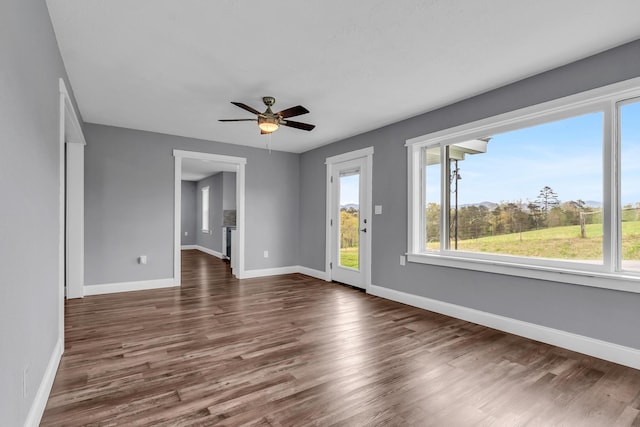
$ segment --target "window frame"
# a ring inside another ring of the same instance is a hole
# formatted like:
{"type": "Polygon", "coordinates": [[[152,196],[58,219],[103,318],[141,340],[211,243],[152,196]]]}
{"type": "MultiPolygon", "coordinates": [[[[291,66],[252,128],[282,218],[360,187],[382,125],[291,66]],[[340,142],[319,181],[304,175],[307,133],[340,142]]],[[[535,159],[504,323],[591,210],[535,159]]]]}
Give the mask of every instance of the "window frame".
{"type": "Polygon", "coordinates": [[[587,91],[413,138],[407,140],[408,196],[407,257],[408,262],[436,265],[590,286],[640,293],[640,272],[621,270],[620,178],[620,138],[619,107],[640,96],[640,77],[623,82],[587,91]],[[458,251],[446,249],[449,221],[446,204],[449,188],[445,146],[595,112],[603,112],[602,198],[603,204],[603,255],[602,264],[589,264],[568,260],[553,260],[540,258],[458,251]],[[441,147],[440,194],[441,198],[440,251],[424,251],[424,170],[421,156],[422,148],[441,147]]]}
{"type": "Polygon", "coordinates": [[[210,186],[205,186],[201,188],[201,229],[202,233],[208,234],[210,231],[210,220],[209,216],[210,208],[210,186]],[[205,206],[205,193],[207,202],[205,206]],[[204,223],[206,218],[206,224],[204,223]]]}

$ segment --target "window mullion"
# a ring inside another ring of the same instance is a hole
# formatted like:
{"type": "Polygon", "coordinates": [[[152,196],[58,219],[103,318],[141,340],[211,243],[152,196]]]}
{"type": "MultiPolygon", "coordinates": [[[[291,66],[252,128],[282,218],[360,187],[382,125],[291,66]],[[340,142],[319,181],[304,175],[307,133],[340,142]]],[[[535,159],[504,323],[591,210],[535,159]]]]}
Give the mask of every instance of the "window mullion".
{"type": "Polygon", "coordinates": [[[606,271],[613,271],[617,270],[617,264],[616,260],[617,256],[616,242],[617,228],[615,224],[616,213],[617,209],[616,204],[617,199],[615,185],[615,172],[617,168],[615,166],[614,146],[615,140],[612,136],[613,129],[612,122],[613,115],[611,105],[604,109],[603,126],[603,216],[602,220],[603,232],[603,263],[606,271]]]}
{"type": "Polygon", "coordinates": [[[613,264],[615,271],[622,271],[622,260],[623,256],[622,251],[622,198],[621,191],[622,185],[621,160],[621,145],[620,116],[618,107],[616,103],[611,101],[611,125],[612,155],[613,160],[612,163],[612,177],[611,187],[614,195],[613,206],[612,228],[615,233],[614,235],[615,239],[614,246],[615,264],[613,264]]]}
{"type": "MultiPolygon", "coordinates": [[[[427,249],[427,234],[426,227],[427,223],[426,212],[426,191],[425,187],[426,179],[426,163],[425,159],[426,155],[423,149],[419,149],[413,154],[419,156],[419,190],[419,209],[416,210],[419,221],[419,245],[418,247],[420,252],[425,252],[427,249]]],[[[416,163],[414,159],[414,164],[416,163]]]]}
{"type": "Polygon", "coordinates": [[[441,212],[440,216],[441,220],[440,239],[440,251],[449,250],[450,246],[449,232],[450,200],[450,172],[449,157],[450,145],[442,145],[440,152],[441,174],[441,212]]]}

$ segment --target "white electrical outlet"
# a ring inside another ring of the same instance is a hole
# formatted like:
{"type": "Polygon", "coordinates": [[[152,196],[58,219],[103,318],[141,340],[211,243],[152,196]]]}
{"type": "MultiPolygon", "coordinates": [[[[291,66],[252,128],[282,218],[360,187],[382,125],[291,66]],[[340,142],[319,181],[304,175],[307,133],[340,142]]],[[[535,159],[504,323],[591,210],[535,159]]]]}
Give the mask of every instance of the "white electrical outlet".
{"type": "Polygon", "coordinates": [[[264,258],[268,258],[269,257],[269,253],[268,250],[265,250],[264,253],[264,258]]]}
{"type": "Polygon", "coordinates": [[[406,264],[406,256],[402,255],[400,257],[400,265],[403,266],[406,264]]]}
{"type": "Polygon", "coordinates": [[[375,205],[374,208],[374,213],[375,215],[379,215],[382,214],[382,205],[375,205]]]}
{"type": "Polygon", "coordinates": [[[147,264],[147,256],[145,255],[140,255],[138,259],[138,263],[143,265],[147,264]]]}
{"type": "Polygon", "coordinates": [[[184,236],[188,236],[188,231],[185,231],[184,234],[184,236]]]}

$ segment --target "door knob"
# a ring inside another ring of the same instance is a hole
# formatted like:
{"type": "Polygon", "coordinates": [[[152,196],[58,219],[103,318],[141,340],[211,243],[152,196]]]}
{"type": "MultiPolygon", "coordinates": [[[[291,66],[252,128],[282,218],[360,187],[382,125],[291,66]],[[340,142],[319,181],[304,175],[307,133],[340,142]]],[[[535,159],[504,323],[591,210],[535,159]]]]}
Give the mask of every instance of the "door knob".
{"type": "Polygon", "coordinates": [[[365,232],[366,234],[367,230],[366,227],[360,230],[361,232],[365,232]]]}

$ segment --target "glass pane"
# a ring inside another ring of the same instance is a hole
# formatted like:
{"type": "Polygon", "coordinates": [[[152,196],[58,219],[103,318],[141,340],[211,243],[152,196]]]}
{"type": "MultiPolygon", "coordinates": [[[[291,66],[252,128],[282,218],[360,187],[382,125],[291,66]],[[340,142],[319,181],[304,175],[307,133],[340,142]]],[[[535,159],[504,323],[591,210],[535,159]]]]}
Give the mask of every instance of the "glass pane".
{"type": "Polygon", "coordinates": [[[340,226],[339,230],[340,242],[340,266],[359,269],[359,189],[360,191],[359,182],[360,172],[358,171],[342,172],[339,179],[340,187],[339,191],[340,197],[340,226]]]}
{"type": "Polygon", "coordinates": [[[202,231],[209,232],[209,187],[205,187],[201,189],[202,193],[202,231]]]}
{"type": "Polygon", "coordinates": [[[425,207],[424,205],[425,219],[424,223],[425,231],[425,251],[440,251],[440,215],[441,189],[440,178],[441,174],[440,159],[440,147],[423,148],[424,187],[425,189],[424,199],[425,207]]]}
{"type": "Polygon", "coordinates": [[[603,259],[602,196],[603,192],[602,153],[603,129],[603,113],[592,113],[483,138],[449,145],[450,179],[450,249],[455,250],[576,261],[601,264],[603,259]]]}
{"type": "Polygon", "coordinates": [[[640,156],[640,101],[624,105],[620,108],[621,162],[621,205],[622,268],[626,270],[640,271],[640,164],[638,160],[640,156]]]}

